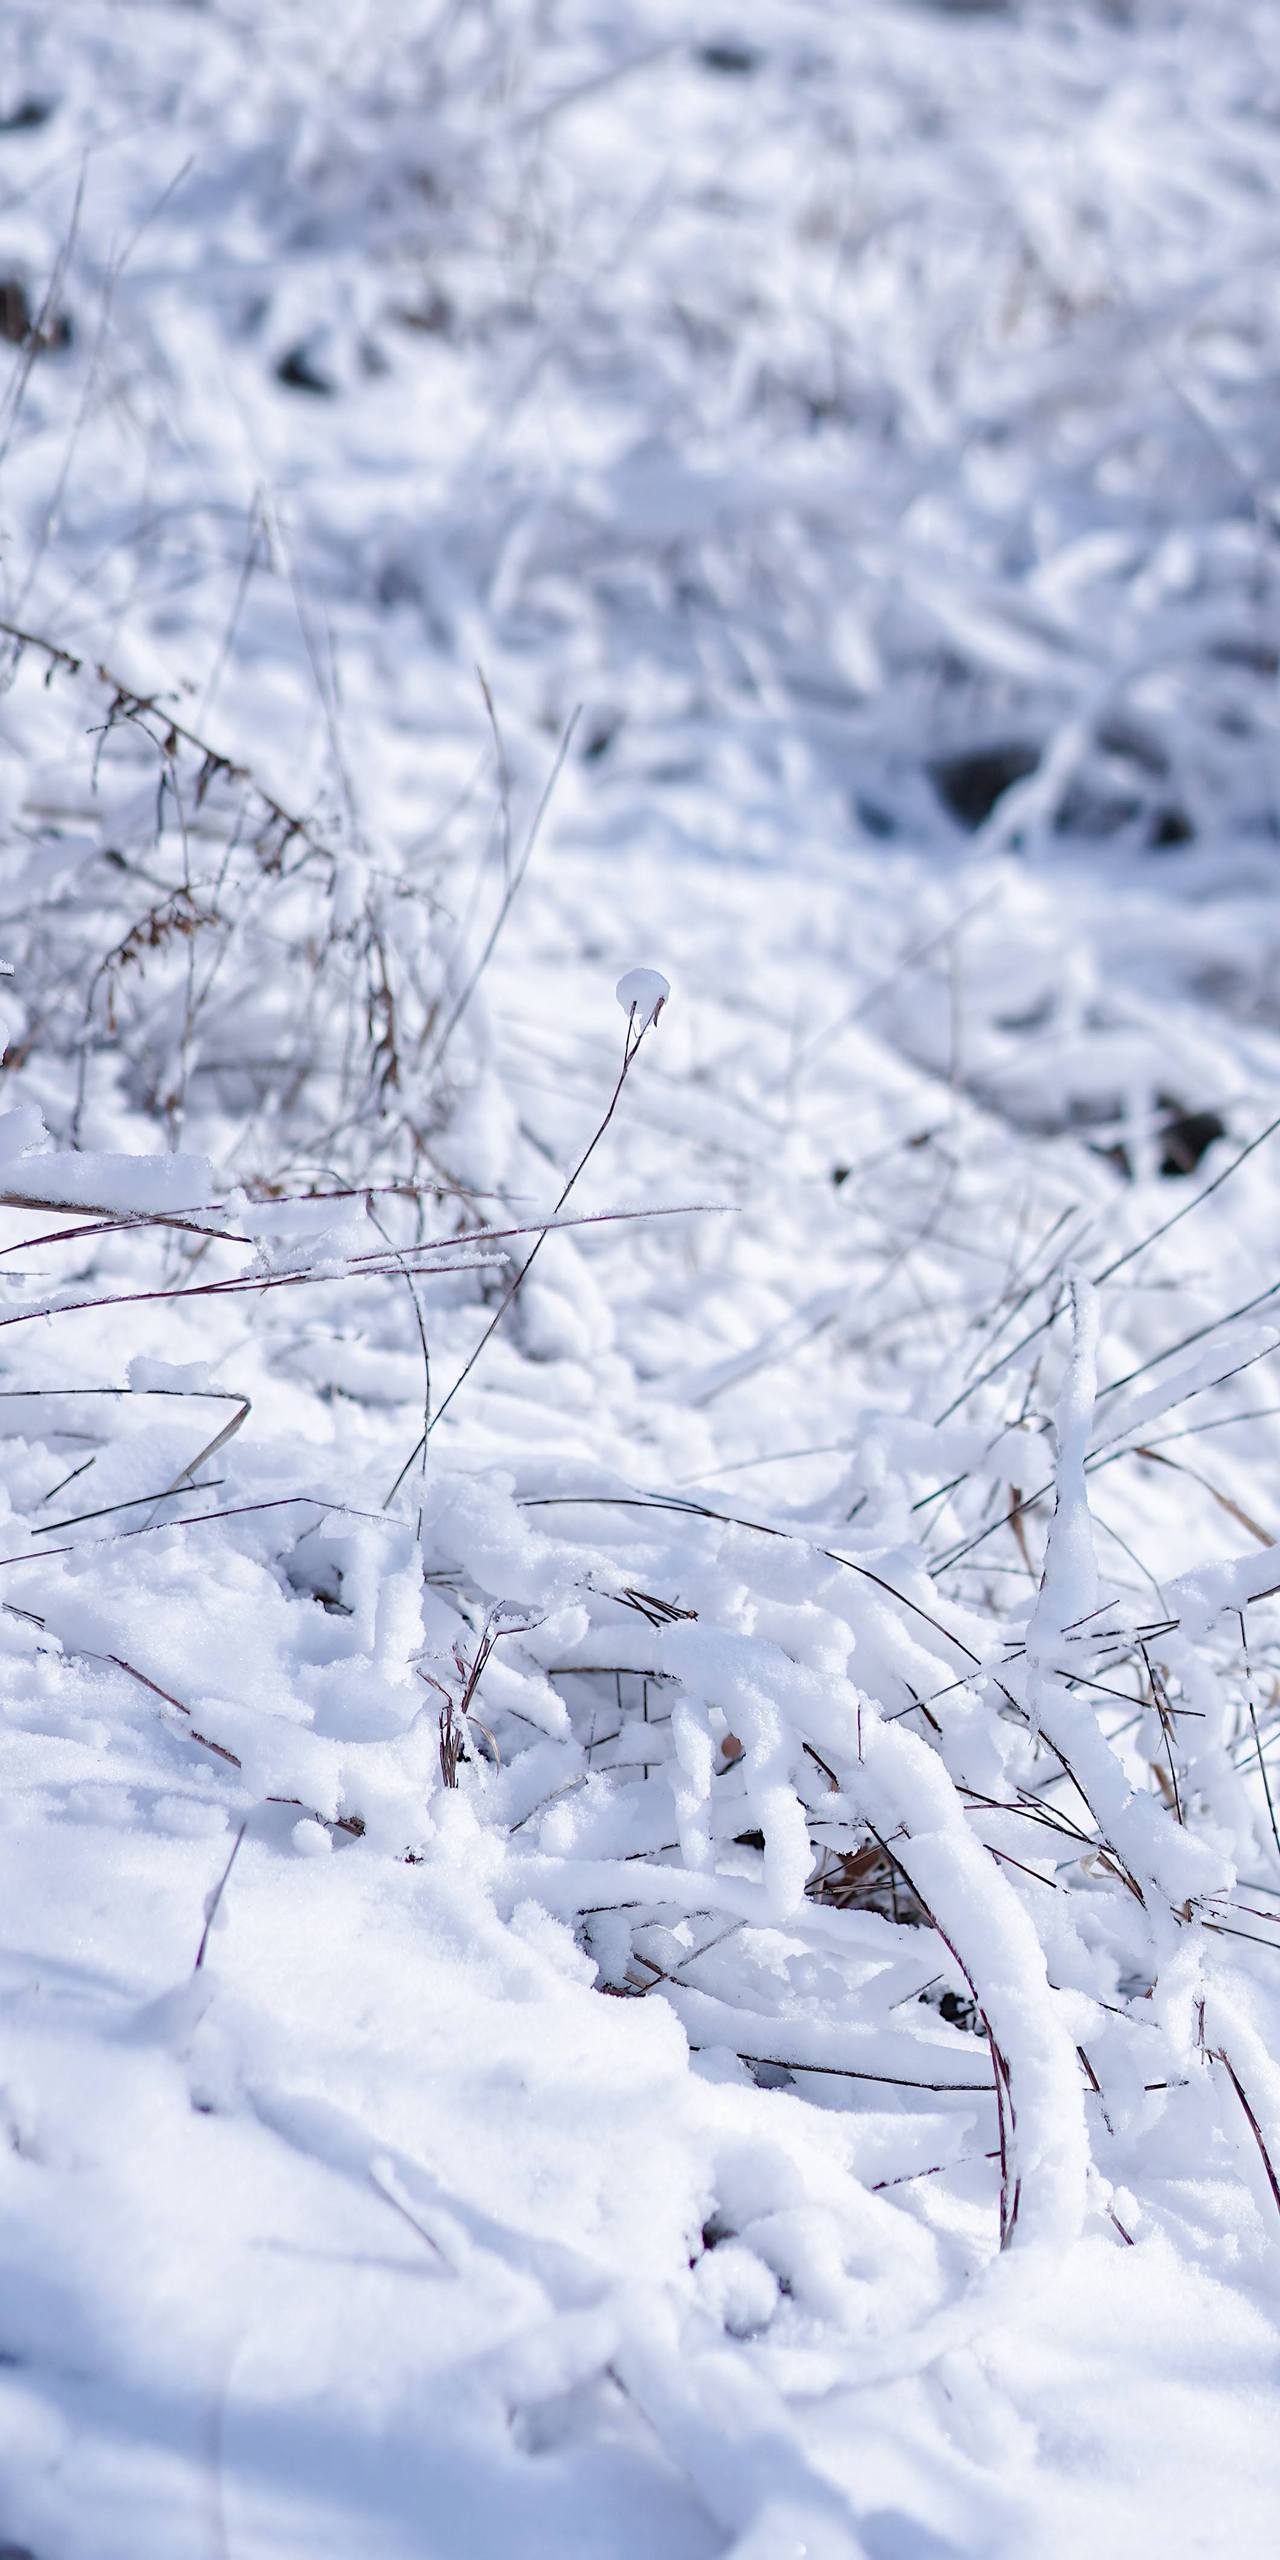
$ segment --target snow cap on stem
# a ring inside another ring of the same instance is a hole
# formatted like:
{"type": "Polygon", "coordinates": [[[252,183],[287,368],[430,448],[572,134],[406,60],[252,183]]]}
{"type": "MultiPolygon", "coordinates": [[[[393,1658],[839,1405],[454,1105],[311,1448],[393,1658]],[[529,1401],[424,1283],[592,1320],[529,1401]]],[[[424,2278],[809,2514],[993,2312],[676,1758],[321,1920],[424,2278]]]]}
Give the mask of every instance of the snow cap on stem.
{"type": "Polygon", "coordinates": [[[616,999],[630,1018],[633,1030],[638,1034],[655,1022],[670,995],[669,981],[656,969],[640,966],[625,972],[616,984],[616,999]]]}

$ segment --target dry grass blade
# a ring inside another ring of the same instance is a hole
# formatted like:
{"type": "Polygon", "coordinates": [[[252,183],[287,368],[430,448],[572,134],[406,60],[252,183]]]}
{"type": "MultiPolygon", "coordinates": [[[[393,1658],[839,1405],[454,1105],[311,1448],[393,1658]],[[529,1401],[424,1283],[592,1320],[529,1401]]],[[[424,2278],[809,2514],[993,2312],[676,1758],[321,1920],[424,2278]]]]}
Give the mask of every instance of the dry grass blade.
{"type": "Polygon", "coordinates": [[[229,1881],[249,1826],[249,1816],[245,1815],[238,1828],[231,1851],[219,1880],[207,1900],[203,1927],[192,1971],[197,1975],[203,1968],[212,1931],[229,1881]]]}
{"type": "Polygon", "coordinates": [[[19,653],[30,649],[74,678],[86,673],[111,696],[107,727],[124,718],[142,729],[164,757],[180,744],[198,759],[196,799],[201,801],[216,776],[247,785],[263,809],[274,838],[268,856],[277,866],[291,843],[300,842],[329,866],[334,862],[334,850],[313,832],[309,822],[290,811],[237,761],[211,745],[179,719],[162,697],[136,694],[104,664],[83,659],[50,640],[0,616],[0,631],[19,653]],[[149,720],[160,724],[160,737],[146,725],[149,720]]]}

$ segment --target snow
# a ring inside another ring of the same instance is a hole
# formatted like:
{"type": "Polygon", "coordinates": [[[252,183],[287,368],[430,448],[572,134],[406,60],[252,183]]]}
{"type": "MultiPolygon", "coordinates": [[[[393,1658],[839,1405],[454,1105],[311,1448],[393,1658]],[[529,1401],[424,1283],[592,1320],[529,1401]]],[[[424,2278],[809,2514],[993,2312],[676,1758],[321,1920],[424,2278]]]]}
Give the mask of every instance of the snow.
{"type": "Polygon", "coordinates": [[[618,980],[616,990],[617,1001],[629,1017],[632,1031],[637,1035],[649,1027],[657,1018],[670,996],[670,985],[666,978],[655,969],[641,966],[626,971],[618,980]]]}
{"type": "Polygon", "coordinates": [[[31,2560],[1036,2560],[1154,2550],[1260,2560],[1274,2547],[1280,2140],[1280,1424],[1275,1244],[1279,1162],[1274,8],[1107,0],[760,0],[737,20],[661,0],[505,0],[490,9],[8,0],[0,107],[0,871],[4,883],[0,1247],[0,2550],[31,2560]]]}

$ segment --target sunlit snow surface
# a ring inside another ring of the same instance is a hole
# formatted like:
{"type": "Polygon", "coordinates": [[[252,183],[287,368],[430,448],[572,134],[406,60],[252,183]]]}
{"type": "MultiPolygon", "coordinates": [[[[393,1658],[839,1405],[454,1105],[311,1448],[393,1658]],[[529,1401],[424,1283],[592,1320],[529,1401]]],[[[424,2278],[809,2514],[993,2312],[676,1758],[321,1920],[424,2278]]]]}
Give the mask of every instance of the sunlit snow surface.
{"type": "Polygon", "coordinates": [[[0,2230],[0,2545],[36,2560],[511,2560],[1268,2560],[1280,2511],[1275,2306],[1280,2259],[1280,1420],[1278,867],[1280,61],[1272,0],[677,6],[675,0],[5,2],[0,48],[0,990],[0,2230]]]}

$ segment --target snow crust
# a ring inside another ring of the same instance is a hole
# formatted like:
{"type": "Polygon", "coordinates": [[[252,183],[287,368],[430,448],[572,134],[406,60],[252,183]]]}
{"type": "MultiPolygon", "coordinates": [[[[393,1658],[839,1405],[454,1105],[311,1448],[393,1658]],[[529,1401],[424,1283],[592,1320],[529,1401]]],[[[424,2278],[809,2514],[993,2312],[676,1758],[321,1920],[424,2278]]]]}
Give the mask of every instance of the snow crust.
{"type": "Polygon", "coordinates": [[[1148,2550],[1270,2560],[1280,2499],[1275,2300],[1280,2253],[1280,1405],[1276,427],[1278,84],[1273,0],[763,1],[735,15],[658,0],[513,0],[477,7],[8,0],[0,59],[0,973],[0,2547],[54,2560],[1105,2560],[1148,2550]]]}

